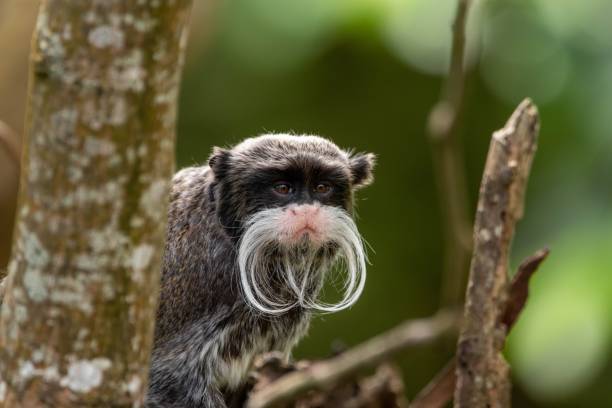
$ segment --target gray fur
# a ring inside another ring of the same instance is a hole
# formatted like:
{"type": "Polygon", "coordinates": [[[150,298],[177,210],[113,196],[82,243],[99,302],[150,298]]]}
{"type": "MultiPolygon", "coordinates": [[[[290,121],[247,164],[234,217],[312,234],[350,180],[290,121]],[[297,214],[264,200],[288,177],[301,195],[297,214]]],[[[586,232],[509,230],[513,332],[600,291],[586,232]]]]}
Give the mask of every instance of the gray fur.
{"type": "MultiPolygon", "coordinates": [[[[299,305],[283,314],[272,316],[254,310],[245,299],[240,283],[240,273],[237,263],[237,250],[246,220],[259,211],[258,204],[247,199],[245,193],[251,187],[245,184],[246,175],[256,174],[263,167],[282,166],[288,161],[307,167],[319,163],[334,167],[348,179],[347,194],[340,206],[347,211],[352,211],[353,191],[372,181],[373,155],[351,155],[325,139],[309,136],[270,135],[247,140],[231,150],[215,149],[208,166],[187,168],[175,174],[171,191],[167,239],[164,257],[160,298],[146,407],[183,408],[224,408],[227,397],[244,383],[255,355],[278,349],[289,357],[291,350],[307,330],[312,313],[308,308],[299,305]]],[[[336,256],[332,251],[321,251],[321,263],[326,265],[336,256]]],[[[313,274],[317,280],[310,287],[317,291],[321,285],[321,274],[313,274]]],[[[280,292],[288,288],[278,287],[280,292]]]]}

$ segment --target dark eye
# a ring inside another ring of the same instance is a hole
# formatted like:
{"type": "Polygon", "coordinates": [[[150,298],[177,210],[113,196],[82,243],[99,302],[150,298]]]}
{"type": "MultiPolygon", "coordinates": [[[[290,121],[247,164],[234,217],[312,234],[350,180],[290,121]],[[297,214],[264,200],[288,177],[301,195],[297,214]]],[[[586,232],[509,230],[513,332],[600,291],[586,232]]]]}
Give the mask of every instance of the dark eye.
{"type": "Polygon", "coordinates": [[[324,195],[330,193],[332,189],[331,185],[327,183],[318,183],[315,188],[314,190],[317,194],[321,194],[324,195]]]}
{"type": "Polygon", "coordinates": [[[293,192],[293,188],[292,185],[286,182],[280,182],[273,185],[274,192],[280,195],[287,195],[293,192]]]}

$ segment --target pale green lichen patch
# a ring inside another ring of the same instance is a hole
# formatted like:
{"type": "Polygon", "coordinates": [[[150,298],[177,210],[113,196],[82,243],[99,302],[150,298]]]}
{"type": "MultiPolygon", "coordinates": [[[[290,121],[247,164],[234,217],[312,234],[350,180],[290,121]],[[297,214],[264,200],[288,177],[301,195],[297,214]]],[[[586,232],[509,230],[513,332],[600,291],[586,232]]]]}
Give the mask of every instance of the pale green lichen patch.
{"type": "Polygon", "coordinates": [[[36,31],[38,35],[38,46],[39,52],[47,58],[50,74],[62,75],[63,71],[61,61],[66,54],[63,40],[60,34],[52,31],[49,25],[49,20],[48,15],[44,13],[40,13],[37,20],[36,31]]]}
{"type": "Polygon", "coordinates": [[[87,315],[91,315],[93,311],[92,299],[87,293],[85,285],[78,280],[69,280],[64,282],[64,286],[68,286],[68,289],[54,289],[50,294],[50,299],[53,303],[61,305],[61,304],[78,309],[87,315]]]}
{"type": "Polygon", "coordinates": [[[26,362],[22,362],[18,370],[18,374],[19,378],[23,381],[27,381],[28,380],[35,375],[35,368],[33,364],[29,361],[24,361],[26,362]]]}
{"type": "Polygon", "coordinates": [[[145,274],[145,270],[150,266],[154,253],[155,249],[152,245],[148,244],[140,244],[133,250],[130,264],[133,271],[132,278],[137,282],[141,283],[144,279],[145,274]]]}
{"type": "Polygon", "coordinates": [[[9,263],[7,271],[7,276],[9,275],[13,275],[16,273],[17,267],[18,264],[16,259],[12,259],[9,263]]]}
{"type": "Polygon", "coordinates": [[[93,157],[98,156],[109,156],[115,154],[116,150],[116,144],[111,141],[104,139],[92,136],[85,138],[84,147],[84,153],[88,155],[93,157]]]}
{"type": "Polygon", "coordinates": [[[133,25],[137,32],[144,33],[151,31],[158,23],[157,20],[149,16],[142,16],[137,19],[133,20],[133,25]]]}
{"type": "Polygon", "coordinates": [[[37,269],[42,269],[49,263],[50,256],[47,250],[43,245],[37,235],[33,232],[28,230],[25,225],[21,224],[20,227],[23,244],[23,249],[25,258],[30,266],[37,269]]]}
{"type": "Polygon", "coordinates": [[[26,322],[28,316],[27,309],[25,306],[21,305],[16,305],[15,308],[13,317],[16,323],[19,324],[26,322]]]}
{"type": "Polygon", "coordinates": [[[479,231],[479,237],[485,242],[489,241],[491,238],[491,234],[489,230],[484,228],[479,231]]]}
{"type": "Polygon", "coordinates": [[[135,375],[134,375],[123,387],[125,391],[132,395],[138,395],[142,390],[142,388],[143,382],[139,376],[135,375]]]}
{"type": "MultiPolygon", "coordinates": [[[[54,140],[60,141],[59,138],[65,135],[70,136],[74,134],[75,128],[79,117],[79,113],[75,108],[67,107],[59,110],[51,115],[50,122],[50,129],[53,129],[53,132],[49,132],[49,134],[44,136],[50,137],[54,140]]],[[[39,138],[38,143],[44,144],[49,143],[46,141],[39,138]]]]}
{"type": "Polygon", "coordinates": [[[41,363],[43,361],[44,357],[44,350],[40,349],[39,349],[32,351],[32,361],[37,364],[41,363]]]}
{"type": "Polygon", "coordinates": [[[126,123],[128,116],[128,108],[126,100],[122,96],[117,96],[114,100],[112,106],[111,112],[109,118],[108,123],[113,126],[120,126],[126,123]]]}
{"type": "Polygon", "coordinates": [[[166,216],[165,212],[159,204],[161,202],[167,201],[167,196],[169,185],[169,181],[165,180],[153,180],[142,195],[140,201],[140,207],[146,216],[147,216],[152,220],[158,221],[166,216]]]}
{"type": "Polygon", "coordinates": [[[144,55],[142,51],[138,49],[134,49],[129,51],[123,56],[115,60],[109,72],[110,80],[116,90],[123,91],[129,91],[142,92],[145,86],[145,82],[147,75],[147,71],[144,66],[144,55]]]}
{"type": "MultiPolygon", "coordinates": [[[[83,102],[82,109],[82,123],[95,133],[101,131],[105,126],[120,127],[127,123],[128,118],[133,109],[130,108],[124,92],[115,92],[103,100],[98,100],[90,99],[83,102]]],[[[132,83],[124,87],[134,86],[132,83]]],[[[120,86],[118,82],[115,86],[120,86]]],[[[94,134],[89,137],[95,137],[94,134]]]]}
{"type": "Polygon", "coordinates": [[[60,379],[59,372],[57,367],[53,365],[49,366],[38,366],[33,363],[33,361],[21,361],[17,373],[17,382],[23,384],[28,382],[33,378],[37,377],[42,378],[46,381],[57,381],[60,379]]]}
{"type": "Polygon", "coordinates": [[[84,185],[80,185],[72,192],[66,194],[62,201],[64,207],[71,207],[75,206],[79,207],[83,207],[91,205],[102,205],[110,203],[117,203],[121,196],[122,192],[120,184],[115,181],[110,181],[97,187],[91,187],[84,185]]]}
{"type": "Polygon", "coordinates": [[[0,402],[4,402],[6,398],[7,385],[6,384],[4,381],[0,381],[0,402]]]}
{"type": "Polygon", "coordinates": [[[27,230],[23,224],[20,226],[22,243],[25,259],[27,260],[26,269],[23,276],[23,285],[30,299],[35,302],[42,302],[47,298],[48,292],[44,281],[43,272],[43,268],[47,266],[50,258],[49,254],[35,234],[27,230]]]}
{"type": "Polygon", "coordinates": [[[90,31],[88,35],[88,39],[89,43],[98,48],[105,48],[109,47],[119,49],[124,46],[124,40],[125,40],[123,31],[116,27],[108,25],[102,25],[97,27],[90,31]]]}
{"type": "Polygon", "coordinates": [[[35,302],[42,302],[47,299],[48,292],[42,273],[37,269],[27,269],[23,276],[23,285],[30,298],[35,302]]]}
{"type": "Polygon", "coordinates": [[[80,360],[70,363],[67,375],[60,380],[60,385],[65,386],[77,393],[86,393],[98,387],[102,383],[104,370],[106,370],[112,366],[111,361],[107,358],[98,358],[90,360],[80,360]]]}

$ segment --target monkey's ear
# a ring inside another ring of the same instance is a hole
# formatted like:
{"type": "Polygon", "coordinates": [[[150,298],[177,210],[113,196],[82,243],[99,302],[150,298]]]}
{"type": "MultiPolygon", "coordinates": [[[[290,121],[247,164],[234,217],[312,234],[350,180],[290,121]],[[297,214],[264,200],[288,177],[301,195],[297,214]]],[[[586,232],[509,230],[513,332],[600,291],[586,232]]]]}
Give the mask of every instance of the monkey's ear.
{"type": "Polygon", "coordinates": [[[224,176],[229,168],[229,161],[231,154],[229,150],[217,147],[214,147],[213,152],[209,158],[208,162],[209,166],[212,170],[216,178],[220,178],[224,176]]]}
{"type": "Polygon", "coordinates": [[[350,157],[350,163],[351,181],[354,189],[358,189],[366,186],[372,183],[374,179],[373,174],[373,170],[376,163],[376,156],[371,153],[359,153],[350,157]]]}

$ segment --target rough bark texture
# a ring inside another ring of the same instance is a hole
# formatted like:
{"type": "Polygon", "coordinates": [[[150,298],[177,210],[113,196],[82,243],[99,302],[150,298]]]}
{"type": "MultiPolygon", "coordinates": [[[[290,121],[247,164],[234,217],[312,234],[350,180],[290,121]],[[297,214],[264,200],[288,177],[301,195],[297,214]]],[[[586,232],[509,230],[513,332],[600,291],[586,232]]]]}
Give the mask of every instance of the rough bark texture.
{"type": "Polygon", "coordinates": [[[508,274],[508,257],[516,222],[522,217],[524,196],[529,172],[536,148],[539,123],[537,110],[530,100],[525,100],[519,106],[504,127],[493,135],[482,180],[474,228],[474,247],[464,313],[464,321],[457,348],[457,384],[455,392],[455,407],[508,407],[510,403],[510,383],[508,377],[509,368],[501,354],[506,332],[499,324],[503,316],[507,298],[508,274]]]}
{"type": "Polygon", "coordinates": [[[109,0],[99,1],[47,0],[41,4],[33,43],[24,158],[16,226],[6,294],[0,322],[0,400],[4,407],[70,406],[141,406],[146,385],[166,216],[166,198],[174,163],[174,135],[177,93],[190,5],[190,0],[109,0]]]}

